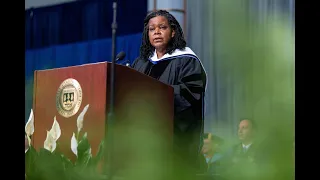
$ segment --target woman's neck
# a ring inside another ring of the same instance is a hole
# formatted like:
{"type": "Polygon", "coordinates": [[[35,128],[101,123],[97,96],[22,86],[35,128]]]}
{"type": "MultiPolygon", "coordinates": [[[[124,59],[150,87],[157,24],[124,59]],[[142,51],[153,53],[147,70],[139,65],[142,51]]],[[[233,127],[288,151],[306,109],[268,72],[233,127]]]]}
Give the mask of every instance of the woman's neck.
{"type": "Polygon", "coordinates": [[[159,59],[163,57],[166,53],[166,49],[157,49],[156,52],[158,60],[159,59]]]}

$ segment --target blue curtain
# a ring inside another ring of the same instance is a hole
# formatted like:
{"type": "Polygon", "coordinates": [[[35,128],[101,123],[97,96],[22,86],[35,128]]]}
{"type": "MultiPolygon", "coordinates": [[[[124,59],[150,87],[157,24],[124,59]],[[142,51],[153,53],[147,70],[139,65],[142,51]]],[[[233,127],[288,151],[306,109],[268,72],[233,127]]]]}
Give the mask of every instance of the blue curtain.
{"type": "MultiPolygon", "coordinates": [[[[91,63],[105,61],[111,61],[111,53],[112,45],[111,38],[107,38],[105,39],[101,39],[83,42],[69,44],[63,45],[52,46],[40,49],[28,50],[25,51],[25,75],[27,79],[32,78],[34,70],[39,70],[51,68],[71,66],[83,64],[87,63],[91,63]]],[[[128,60],[132,63],[139,54],[139,48],[141,41],[142,34],[140,33],[135,34],[117,37],[116,44],[117,53],[123,50],[126,54],[125,60],[128,60]]]]}
{"type": "MultiPolygon", "coordinates": [[[[113,0],[79,0],[81,1],[76,1],[53,6],[44,7],[33,9],[32,8],[25,11],[25,31],[26,43],[25,45],[26,49],[40,48],[59,44],[63,44],[100,39],[110,38],[112,34],[111,26],[113,19],[113,10],[112,6],[113,0]]],[[[147,13],[147,0],[117,0],[117,15],[116,19],[118,27],[117,32],[118,36],[133,34],[138,33],[143,31],[143,20],[147,13]]]]}

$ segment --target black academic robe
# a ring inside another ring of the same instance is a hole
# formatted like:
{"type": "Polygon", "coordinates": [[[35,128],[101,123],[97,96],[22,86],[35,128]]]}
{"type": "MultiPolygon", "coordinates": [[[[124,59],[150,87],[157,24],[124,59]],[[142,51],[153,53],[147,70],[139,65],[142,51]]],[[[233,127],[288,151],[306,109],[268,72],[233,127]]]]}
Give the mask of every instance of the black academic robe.
{"type": "Polygon", "coordinates": [[[203,122],[204,96],[206,85],[206,73],[200,61],[193,52],[189,53],[190,51],[178,51],[178,53],[174,53],[170,55],[167,54],[164,59],[154,62],[150,59],[137,58],[132,65],[133,68],[138,71],[154,78],[166,84],[171,85],[174,89],[174,146],[175,156],[177,156],[180,162],[186,165],[197,166],[199,167],[199,164],[205,163],[204,157],[200,155],[200,146],[202,140],[203,128],[203,122]],[[202,158],[199,163],[199,157],[203,157],[202,158]]]}

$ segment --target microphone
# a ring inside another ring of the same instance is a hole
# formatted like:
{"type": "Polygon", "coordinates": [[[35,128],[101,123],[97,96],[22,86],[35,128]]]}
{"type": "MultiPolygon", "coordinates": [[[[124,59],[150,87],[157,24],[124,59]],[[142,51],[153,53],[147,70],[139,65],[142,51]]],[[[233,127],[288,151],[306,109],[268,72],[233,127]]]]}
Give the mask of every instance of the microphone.
{"type": "MultiPolygon", "coordinates": [[[[121,52],[117,54],[116,59],[117,62],[123,60],[125,58],[126,54],[124,51],[121,51],[121,52]]],[[[130,61],[128,60],[124,61],[126,62],[125,66],[130,67],[130,61]]]]}
{"type": "Polygon", "coordinates": [[[116,59],[116,61],[119,61],[124,59],[126,55],[127,54],[123,51],[121,51],[121,52],[117,54],[116,59]]]}

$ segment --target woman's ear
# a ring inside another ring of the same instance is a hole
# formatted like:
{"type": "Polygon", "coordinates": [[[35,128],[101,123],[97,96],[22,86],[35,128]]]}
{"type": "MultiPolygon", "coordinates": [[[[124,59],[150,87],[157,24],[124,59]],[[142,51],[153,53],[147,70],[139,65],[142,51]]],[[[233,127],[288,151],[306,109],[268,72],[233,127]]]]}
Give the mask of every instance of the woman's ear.
{"type": "Polygon", "coordinates": [[[173,38],[175,35],[175,31],[173,30],[172,29],[171,37],[173,38]]]}

